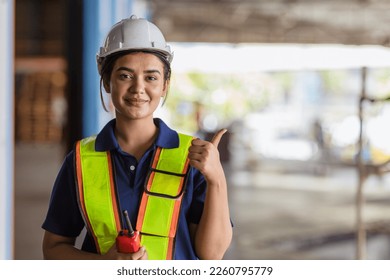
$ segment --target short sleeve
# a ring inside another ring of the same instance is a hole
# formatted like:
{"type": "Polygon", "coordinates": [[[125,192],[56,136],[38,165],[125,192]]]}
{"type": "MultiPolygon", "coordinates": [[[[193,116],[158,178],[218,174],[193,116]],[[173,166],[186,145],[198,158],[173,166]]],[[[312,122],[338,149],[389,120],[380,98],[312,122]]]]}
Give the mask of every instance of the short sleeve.
{"type": "Polygon", "coordinates": [[[55,234],[68,237],[77,237],[80,233],[84,226],[84,223],[80,213],[77,201],[75,181],[73,164],[74,158],[74,154],[72,151],[65,159],[57,176],[55,181],[51,195],[48,211],[44,222],[42,228],[55,234]]]}
{"type": "MultiPolygon", "coordinates": [[[[197,170],[193,168],[194,173],[193,180],[193,184],[194,188],[192,202],[190,208],[190,214],[188,218],[188,222],[190,223],[199,224],[203,211],[204,207],[204,203],[206,194],[207,187],[207,183],[203,175],[197,170]]],[[[230,220],[232,227],[234,226],[232,220],[230,220]]]]}
{"type": "Polygon", "coordinates": [[[199,171],[194,168],[191,168],[193,173],[192,180],[193,178],[193,195],[189,213],[188,222],[191,223],[198,224],[201,218],[203,211],[205,198],[206,194],[207,184],[203,176],[199,171]]]}

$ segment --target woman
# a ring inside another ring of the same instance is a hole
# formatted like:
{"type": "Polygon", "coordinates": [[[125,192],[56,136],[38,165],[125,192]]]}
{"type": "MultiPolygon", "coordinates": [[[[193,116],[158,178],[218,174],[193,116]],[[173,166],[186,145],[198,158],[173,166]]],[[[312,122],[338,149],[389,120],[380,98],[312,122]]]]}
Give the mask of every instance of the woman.
{"type": "Polygon", "coordinates": [[[217,148],[219,141],[226,130],[219,131],[211,142],[191,138],[169,128],[162,120],[153,118],[153,114],[168,92],[171,72],[170,65],[173,55],[159,29],[147,20],[133,16],[114,25],[97,57],[98,69],[101,76],[101,85],[110,96],[115,110],[115,118],[108,123],[96,137],[91,137],[78,142],[75,149],[66,158],[56,179],[47,216],[43,226],[44,231],[43,250],[45,259],[129,259],[133,260],[156,259],[221,259],[231,242],[232,230],[229,215],[226,181],[217,148]],[[141,246],[138,251],[131,253],[118,252],[115,240],[121,228],[127,227],[121,214],[124,210],[128,211],[132,226],[141,234],[141,246]],[[81,249],[74,248],[75,240],[85,226],[87,233],[81,249]]]}

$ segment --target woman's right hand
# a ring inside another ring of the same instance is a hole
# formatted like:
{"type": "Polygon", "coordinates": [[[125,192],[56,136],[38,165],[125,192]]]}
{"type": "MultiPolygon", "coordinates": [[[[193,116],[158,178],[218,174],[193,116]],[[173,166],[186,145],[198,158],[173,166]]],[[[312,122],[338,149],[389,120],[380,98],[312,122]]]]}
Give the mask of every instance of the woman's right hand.
{"type": "Polygon", "coordinates": [[[121,253],[117,251],[115,243],[104,256],[103,254],[103,258],[105,259],[114,260],[147,260],[148,258],[148,256],[145,247],[141,246],[137,252],[133,253],[121,253]]]}
{"type": "Polygon", "coordinates": [[[74,247],[75,242],[76,238],[70,237],[61,236],[47,231],[45,231],[43,242],[43,253],[44,259],[57,260],[83,260],[100,260],[104,259],[111,260],[147,260],[148,256],[145,247],[141,247],[137,252],[130,254],[120,253],[117,251],[115,242],[106,254],[102,255],[99,254],[82,251],[74,247]]]}

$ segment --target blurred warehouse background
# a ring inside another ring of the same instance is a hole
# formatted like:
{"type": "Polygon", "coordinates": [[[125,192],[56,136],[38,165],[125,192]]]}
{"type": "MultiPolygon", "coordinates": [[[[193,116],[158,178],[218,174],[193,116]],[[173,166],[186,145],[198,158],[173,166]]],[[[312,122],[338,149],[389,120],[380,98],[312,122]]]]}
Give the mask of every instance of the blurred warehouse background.
{"type": "Polygon", "coordinates": [[[42,259],[41,244],[43,233],[40,227],[45,216],[54,179],[65,155],[81,137],[97,133],[112,115],[104,112],[99,99],[99,79],[95,62],[95,55],[104,37],[113,23],[132,14],[147,18],[160,27],[175,51],[172,80],[169,99],[157,114],[178,130],[207,138],[222,126],[230,129],[221,146],[221,155],[228,178],[231,213],[234,224],[234,239],[225,259],[390,259],[390,128],[390,16],[390,2],[385,0],[337,0],[319,1],[297,0],[70,0],[9,0],[0,2],[1,36],[14,32],[0,57],[9,67],[1,70],[0,86],[6,86],[2,93],[1,178],[0,195],[4,201],[0,210],[0,259],[42,259]]]}

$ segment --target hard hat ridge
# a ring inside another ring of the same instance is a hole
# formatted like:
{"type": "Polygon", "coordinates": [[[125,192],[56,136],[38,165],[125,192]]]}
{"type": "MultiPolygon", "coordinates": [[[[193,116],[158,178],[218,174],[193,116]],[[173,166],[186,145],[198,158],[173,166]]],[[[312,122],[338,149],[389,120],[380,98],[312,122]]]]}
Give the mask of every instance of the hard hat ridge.
{"type": "Polygon", "coordinates": [[[123,19],[114,25],[109,32],[102,47],[101,46],[96,57],[99,71],[100,73],[101,63],[103,62],[104,58],[112,54],[123,51],[135,50],[141,50],[160,53],[170,63],[173,58],[173,54],[162,33],[158,27],[145,19],[133,15],[127,19],[123,19]]]}

